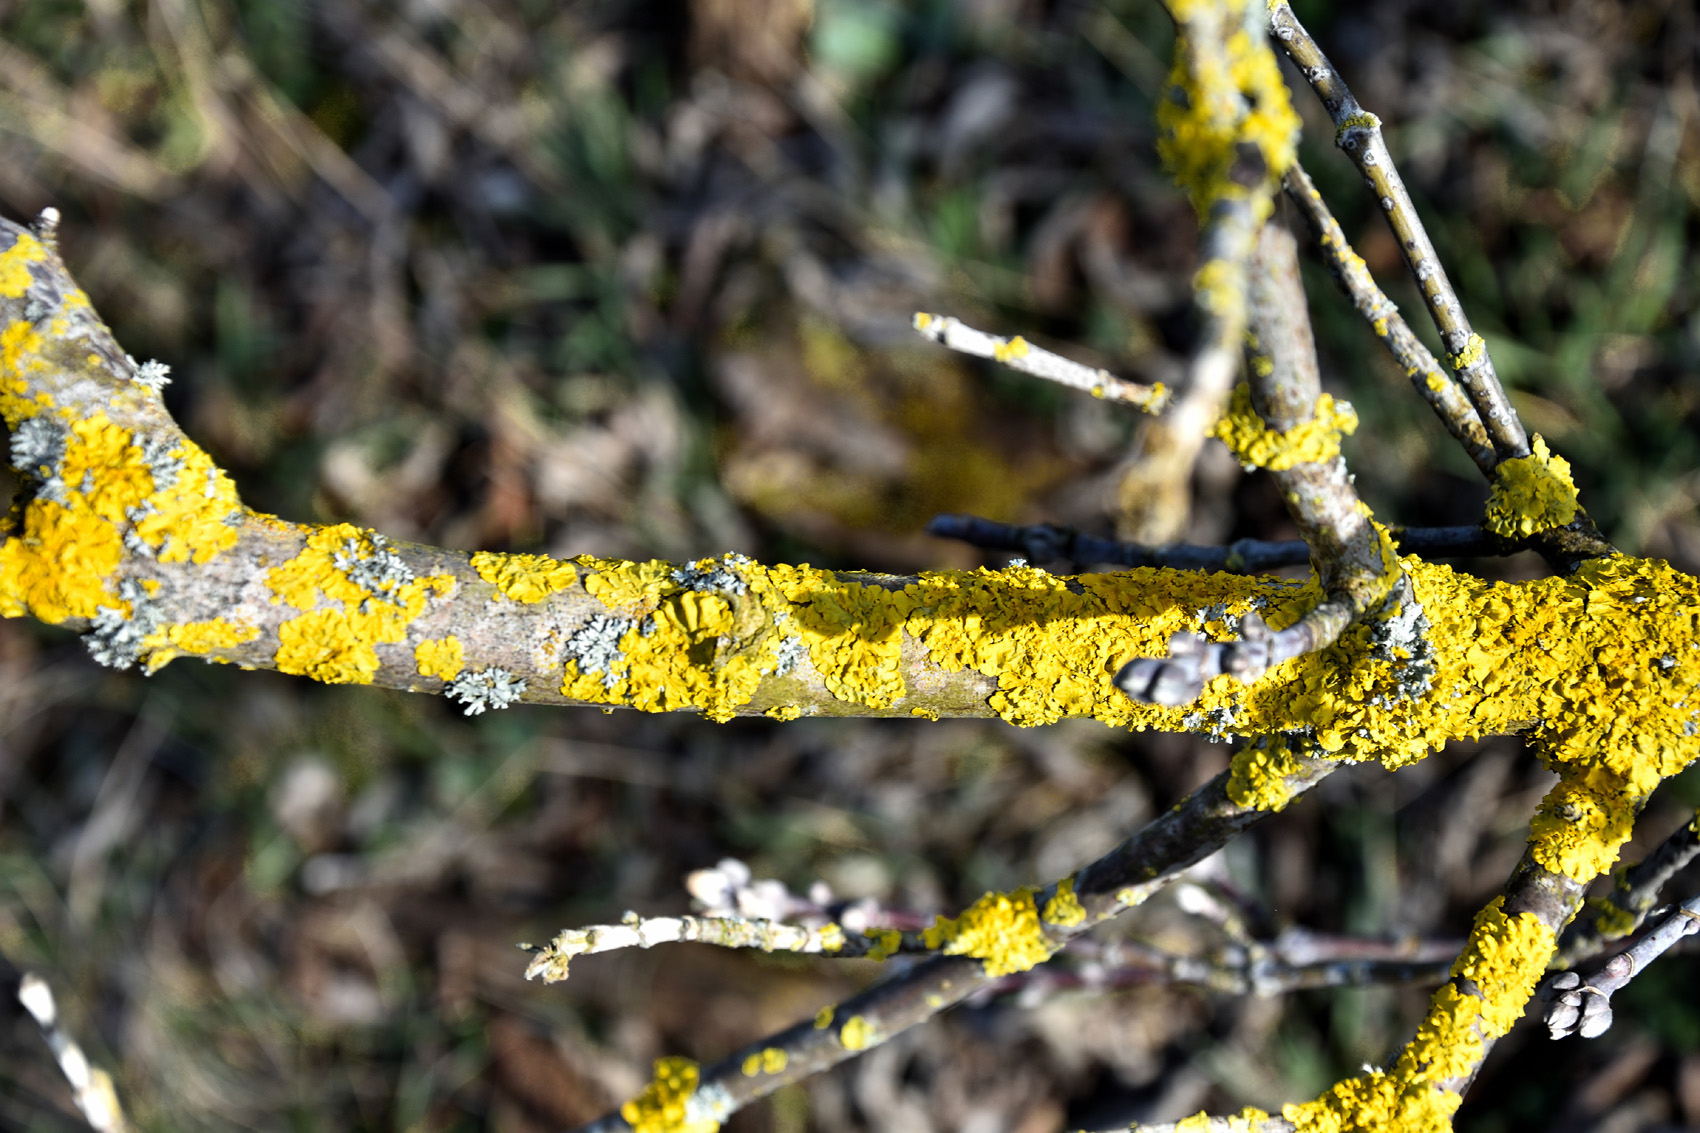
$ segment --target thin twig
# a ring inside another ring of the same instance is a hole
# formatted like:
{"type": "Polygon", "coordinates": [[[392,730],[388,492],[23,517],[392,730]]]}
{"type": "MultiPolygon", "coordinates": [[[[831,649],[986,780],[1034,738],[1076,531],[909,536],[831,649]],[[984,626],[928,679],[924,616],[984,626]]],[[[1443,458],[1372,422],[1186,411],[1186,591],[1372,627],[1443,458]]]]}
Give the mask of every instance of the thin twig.
{"type": "Polygon", "coordinates": [[[1678,828],[1645,859],[1619,871],[1613,891],[1596,900],[1591,900],[1562,934],[1555,967],[1568,968],[1594,955],[1640,928],[1659,902],[1659,893],[1673,876],[1700,855],[1700,815],[1698,811],[1695,817],[1678,828]]]}
{"type": "Polygon", "coordinates": [[[1681,905],[1655,929],[1629,949],[1613,957],[1594,975],[1585,979],[1578,973],[1571,971],[1556,973],[1543,986],[1541,996],[1550,1003],[1544,1017],[1552,1038],[1557,1039],[1578,1033],[1586,1038],[1598,1037],[1610,1028],[1613,1020],[1611,997],[1651,963],[1685,937],[1700,932],[1700,897],[1695,897],[1681,905]]]}
{"type": "Polygon", "coordinates": [[[1474,332],[1428,236],[1383,140],[1380,119],[1362,108],[1320,48],[1294,14],[1286,0],[1277,0],[1269,6],[1270,29],[1320,98],[1336,126],[1336,144],[1351,158],[1370,186],[1390,224],[1449,355],[1447,360],[1480,416],[1499,461],[1529,456],[1530,440],[1502,388],[1483,340],[1474,332]]]}
{"type": "Polygon", "coordinates": [[[1285,182],[1288,197],[1296,204],[1329,265],[1333,278],[1409,378],[1414,389],[1429,405],[1485,476],[1491,478],[1497,459],[1480,419],[1463,390],[1441,366],[1427,347],[1417,338],[1396,307],[1375,282],[1364,261],[1349,244],[1340,225],[1305,170],[1296,162],[1288,171],[1285,182]]]}
{"type": "MultiPolygon", "coordinates": [[[[957,540],[985,549],[1019,552],[1033,563],[1097,564],[1250,574],[1309,563],[1310,552],[1305,542],[1244,539],[1222,546],[1175,544],[1152,546],[1100,538],[1063,526],[1048,524],[1010,525],[974,516],[938,515],[927,524],[927,534],[957,540]]],[[[1472,525],[1441,527],[1388,528],[1390,536],[1401,554],[1416,554],[1431,559],[1507,556],[1528,548],[1524,541],[1505,539],[1472,525]]]]}
{"type": "MultiPolygon", "coordinates": [[[[928,1019],[977,992],[994,985],[1006,972],[969,955],[935,955],[820,1013],[815,1018],[768,1037],[698,1071],[692,1100],[704,1116],[718,1122],[760,1097],[845,1060],[928,1019]]],[[[1228,796],[1230,773],[1222,773],[1106,855],[1074,875],[1031,894],[1034,907],[1051,915],[1037,924],[1052,952],[1088,929],[1141,904],[1187,869],[1271,813],[1236,803],[1228,796]]],[[[1342,764],[1317,757],[1297,759],[1284,784],[1295,795],[1306,792],[1342,764]]],[[[584,1126],[581,1133],[616,1133],[631,1126],[618,1111],[584,1126]]]]}
{"type": "Polygon", "coordinates": [[[17,993],[19,1001],[36,1021],[47,1044],[72,1090],[77,1107],[92,1128],[102,1133],[121,1133],[128,1128],[111,1076],[105,1070],[92,1066],[79,1044],[63,1028],[51,988],[38,974],[28,973],[23,976],[17,993]]]}
{"type": "Polygon", "coordinates": [[[1128,403],[1148,413],[1160,412],[1169,401],[1170,391],[1160,382],[1148,385],[1125,381],[1100,368],[1089,367],[1034,345],[1021,336],[1002,338],[969,327],[953,317],[917,312],[913,318],[914,328],[925,337],[950,349],[976,357],[992,359],[1013,370],[1089,393],[1095,397],[1128,403]]]}

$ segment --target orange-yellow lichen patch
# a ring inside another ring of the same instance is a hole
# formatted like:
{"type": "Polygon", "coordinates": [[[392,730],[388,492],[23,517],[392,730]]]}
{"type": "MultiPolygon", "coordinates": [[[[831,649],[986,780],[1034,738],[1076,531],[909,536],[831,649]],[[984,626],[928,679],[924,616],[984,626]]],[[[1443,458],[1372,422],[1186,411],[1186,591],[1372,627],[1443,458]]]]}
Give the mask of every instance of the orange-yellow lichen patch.
{"type": "Polygon", "coordinates": [[[584,585],[590,595],[611,608],[624,608],[657,601],[665,590],[675,588],[672,578],[673,565],[657,559],[639,563],[601,559],[584,554],[573,561],[592,572],[585,577],[584,585]]]}
{"type": "Polygon", "coordinates": [[[429,596],[453,588],[453,575],[443,574],[395,581],[380,592],[357,580],[338,560],[358,571],[360,563],[382,563],[388,552],[375,537],[351,524],[311,529],[303,552],[266,575],[275,603],[287,604],[303,612],[279,626],[279,646],[274,661],[280,671],[305,675],[330,683],[369,683],[381,665],[374,646],[402,642],[409,624],[423,613],[429,596]]]}
{"type": "Polygon", "coordinates": [[[788,1064],[788,1053],[781,1048],[770,1047],[748,1055],[740,1066],[745,1077],[755,1077],[762,1073],[775,1074],[782,1072],[788,1064]]]}
{"type": "Polygon", "coordinates": [[[1571,477],[1568,461],[1550,452],[1544,439],[1538,434],[1532,437],[1532,452],[1530,456],[1503,461],[1496,467],[1491,496],[1487,505],[1485,525],[1492,531],[1504,537],[1526,536],[1568,524],[1574,520],[1578,505],[1578,491],[1571,477]]]}
{"type": "Polygon", "coordinates": [[[787,626],[801,638],[828,691],[840,699],[884,709],[906,693],[901,660],[902,622],[915,605],[912,586],[896,591],[839,579],[834,573],[804,567],[779,566],[766,569],[755,583],[761,591],[769,588],[790,603],[787,626]]]}
{"type": "Polygon", "coordinates": [[[655,1061],[653,1079],[639,1096],[621,1106],[621,1115],[635,1133],[714,1133],[719,1127],[718,1119],[699,1111],[704,1107],[695,1104],[700,1073],[697,1063],[682,1057],[668,1057],[655,1061]]]}
{"type": "Polygon", "coordinates": [[[445,681],[452,681],[464,668],[464,657],[462,644],[457,637],[451,635],[440,639],[427,639],[417,644],[414,651],[417,671],[423,676],[440,678],[445,681]]]}
{"type": "Polygon", "coordinates": [[[1268,740],[1246,745],[1234,754],[1230,767],[1230,778],[1225,792],[1234,805],[1263,811],[1280,812],[1294,796],[1290,778],[1300,769],[1287,737],[1276,737],[1268,740]]]}
{"type": "Polygon", "coordinates": [[[1075,893],[1073,877],[1060,881],[1054,896],[1047,902],[1041,916],[1045,922],[1062,927],[1071,927],[1082,923],[1086,917],[1086,912],[1075,893]]]}
{"type": "Polygon", "coordinates": [[[178,652],[197,655],[206,654],[218,649],[229,648],[255,640],[261,634],[258,627],[218,618],[209,620],[185,623],[168,627],[163,634],[165,638],[178,652]]]}
{"type": "Polygon", "coordinates": [[[107,580],[114,577],[124,551],[115,526],[96,517],[86,507],[62,505],[49,500],[36,499],[25,509],[22,528],[0,545],[0,616],[15,617],[26,613],[53,625],[72,617],[92,618],[102,606],[129,609],[108,590],[107,580]]]}
{"type": "Polygon", "coordinates": [[[479,552],[472,556],[471,565],[485,581],[490,583],[509,599],[524,603],[539,602],[551,594],[571,588],[577,581],[577,572],[572,563],[560,561],[544,555],[479,552]]]}
{"type": "Polygon", "coordinates": [[[851,1051],[862,1051],[878,1044],[881,1040],[877,1027],[862,1015],[853,1015],[844,1024],[839,1033],[839,1039],[844,1048],[851,1051]]]}
{"type": "Polygon", "coordinates": [[[240,534],[232,522],[240,518],[242,508],[233,483],[201,448],[185,438],[168,455],[176,473],[167,487],[159,488],[148,498],[146,512],[135,524],[135,533],[156,550],[159,561],[166,563],[191,562],[202,565],[236,544],[240,534]]]}
{"type": "Polygon", "coordinates": [[[44,262],[47,258],[46,250],[34,236],[27,233],[20,233],[12,246],[0,255],[0,298],[15,299],[22,298],[33,280],[29,267],[31,263],[44,262]]]}
{"type": "Polygon", "coordinates": [[[987,975],[995,977],[1028,970],[1049,958],[1056,948],[1045,936],[1033,898],[1034,889],[1024,887],[1011,893],[989,892],[955,919],[937,917],[934,925],[923,932],[926,945],[950,955],[966,955],[982,960],[987,975]]]}
{"type": "Polygon", "coordinates": [[[867,960],[882,961],[897,953],[902,943],[902,932],[896,929],[870,929],[865,934],[877,942],[866,954],[867,960]]]}
{"type": "MultiPolygon", "coordinates": [[[[1159,153],[1170,173],[1187,194],[1200,218],[1207,217],[1214,202],[1227,198],[1251,198],[1256,221],[1262,222],[1272,210],[1271,190],[1294,160],[1301,122],[1292,107],[1276,61],[1265,40],[1238,29],[1223,43],[1193,43],[1190,21],[1179,9],[1175,11],[1180,34],[1169,79],[1169,94],[1158,104],[1159,153]],[[1253,194],[1235,173],[1245,167],[1244,149],[1254,149],[1262,161],[1265,179],[1253,194]]],[[[1230,4],[1221,18],[1221,27],[1237,27],[1242,4],[1230,4]]]]}
{"type": "Polygon", "coordinates": [[[1312,419],[1283,432],[1272,431],[1253,409],[1248,385],[1241,383],[1234,391],[1227,410],[1214,426],[1211,434],[1228,446],[1242,465],[1282,471],[1303,463],[1316,463],[1331,460],[1339,455],[1341,438],[1354,432],[1358,424],[1356,413],[1348,403],[1336,403],[1331,395],[1323,394],[1318,398],[1312,419]]]}
{"type": "Polygon", "coordinates": [[[1348,1130],[1397,1130],[1401,1133],[1440,1133],[1451,1129],[1451,1119],[1462,1098],[1441,1084],[1469,1074],[1481,1057],[1485,1041],[1502,1036],[1521,1015],[1557,945],[1555,934],[1530,913],[1506,916],[1499,897],[1478,915],[1466,948],[1452,968],[1453,977],[1470,981],[1477,993],[1466,992],[1453,982],[1434,993],[1427,1016],[1391,1071],[1372,1071],[1336,1084],[1315,1101],[1285,1106],[1282,1115],[1304,1133],[1343,1133],[1348,1130]]]}

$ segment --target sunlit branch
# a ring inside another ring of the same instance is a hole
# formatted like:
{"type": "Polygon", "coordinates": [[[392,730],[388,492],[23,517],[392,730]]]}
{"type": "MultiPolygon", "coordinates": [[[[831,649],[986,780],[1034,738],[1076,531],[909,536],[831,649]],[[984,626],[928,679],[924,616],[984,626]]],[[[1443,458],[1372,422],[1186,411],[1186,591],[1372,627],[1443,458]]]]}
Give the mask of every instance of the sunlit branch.
{"type": "MultiPolygon", "coordinates": [[[[704,1113],[717,1121],[777,1089],[839,1063],[914,1026],[995,983],[1013,970],[1002,965],[1013,957],[1001,952],[986,958],[973,950],[953,955],[951,949],[968,938],[946,931],[941,954],[928,958],[800,1024],[759,1041],[697,1071],[693,1096],[704,1113]]],[[[1139,905],[1180,876],[1183,871],[1271,813],[1229,798],[1230,774],[1224,772],[1099,860],[1037,892],[987,896],[976,907],[997,896],[1020,897],[1038,916],[1020,921],[1029,968],[1086,931],[1139,905]]],[[[1308,790],[1341,765],[1325,758],[1296,759],[1281,786],[1295,796],[1308,790]]],[[[612,1133],[630,1127],[626,1118],[613,1112],[582,1128],[584,1133],[612,1133]]],[[[960,931],[969,914],[953,922],[960,931]]]]}
{"type": "Polygon", "coordinates": [[[1677,907],[1674,913],[1629,949],[1613,957],[1595,974],[1585,977],[1573,971],[1561,972],[1551,977],[1542,988],[1542,997],[1549,1002],[1544,1018],[1553,1040],[1577,1033],[1586,1038],[1598,1037],[1611,1027],[1613,1020],[1611,997],[1651,963],[1685,937],[1700,932],[1700,896],[1677,907]]]}
{"type": "Polygon", "coordinates": [[[913,319],[914,328],[925,337],[950,349],[976,357],[992,359],[1012,370],[1086,392],[1097,398],[1124,402],[1150,413],[1159,412],[1169,403],[1170,391],[1161,383],[1146,385],[1125,381],[1103,369],[1086,366],[1032,344],[1022,337],[1002,338],[970,328],[953,317],[918,312],[913,319]]]}
{"type": "Polygon", "coordinates": [[[1296,162],[1288,171],[1285,184],[1289,198],[1294,201],[1312,233],[1338,285],[1409,378],[1414,389],[1426,401],[1483,474],[1491,478],[1497,459],[1480,419],[1463,390],[1440,365],[1425,345],[1417,338],[1396,307],[1375,282],[1362,258],[1352,249],[1335,217],[1303,167],[1296,162]]]}
{"type": "Polygon", "coordinates": [[[1269,7],[1269,27],[1324,104],[1336,127],[1336,143],[1358,167],[1387,218],[1449,355],[1447,361],[1468,394],[1492,442],[1498,461],[1529,456],[1531,444],[1499,381],[1483,340],[1474,332],[1385,145],[1378,117],[1364,110],[1285,0],[1278,0],[1269,7]]]}
{"type": "Polygon", "coordinates": [[[1617,874],[1613,889],[1600,898],[1590,900],[1561,937],[1555,967],[1568,968],[1594,955],[1637,930],[1659,903],[1659,895],[1671,878],[1700,855],[1700,813],[1694,818],[1683,824],[1642,861],[1622,868],[1617,874]]]}

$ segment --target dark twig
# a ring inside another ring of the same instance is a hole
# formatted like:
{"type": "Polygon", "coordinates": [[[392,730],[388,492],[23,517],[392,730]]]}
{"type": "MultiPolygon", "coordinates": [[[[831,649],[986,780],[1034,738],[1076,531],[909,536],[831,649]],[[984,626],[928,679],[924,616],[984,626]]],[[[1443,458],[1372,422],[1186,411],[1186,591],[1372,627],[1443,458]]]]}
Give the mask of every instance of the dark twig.
{"type": "Polygon", "coordinates": [[[1695,897],[1677,907],[1674,913],[1629,949],[1613,957],[1594,975],[1585,979],[1574,971],[1558,972],[1543,985],[1541,996],[1550,1004],[1544,1017],[1554,1040],[1578,1033],[1586,1038],[1598,1037],[1610,1028],[1614,1017],[1610,1002],[1613,994],[1684,937],[1700,932],[1700,897],[1695,897]]]}
{"type": "MultiPolygon", "coordinates": [[[[1057,563],[1096,564],[1250,574],[1309,563],[1309,548],[1301,541],[1270,541],[1244,539],[1222,546],[1175,544],[1151,546],[1105,539],[1053,524],[1011,525],[973,516],[941,515],[929,521],[926,532],[937,537],[955,539],[984,549],[1018,552],[1035,564],[1057,563]]],[[[1432,559],[1505,556],[1528,548],[1526,542],[1498,537],[1475,525],[1440,527],[1389,528],[1389,533],[1401,554],[1416,554],[1432,559]]]]}
{"type": "Polygon", "coordinates": [[[1396,307],[1376,283],[1361,257],[1352,249],[1339,224],[1305,170],[1296,162],[1288,171],[1285,182],[1288,198],[1295,202],[1327,262],[1334,279],[1409,378],[1415,391],[1425,400],[1486,477],[1491,478],[1497,461],[1493,449],[1476,411],[1461,388],[1441,366],[1426,346],[1417,338],[1396,307]]]}
{"type": "Polygon", "coordinates": [[[1613,891],[1598,900],[1592,900],[1562,934],[1555,967],[1568,968],[1600,952],[1614,941],[1624,938],[1639,929],[1658,903],[1660,892],[1673,876],[1700,855],[1700,813],[1695,818],[1679,827],[1644,860],[1619,871],[1613,891]]]}

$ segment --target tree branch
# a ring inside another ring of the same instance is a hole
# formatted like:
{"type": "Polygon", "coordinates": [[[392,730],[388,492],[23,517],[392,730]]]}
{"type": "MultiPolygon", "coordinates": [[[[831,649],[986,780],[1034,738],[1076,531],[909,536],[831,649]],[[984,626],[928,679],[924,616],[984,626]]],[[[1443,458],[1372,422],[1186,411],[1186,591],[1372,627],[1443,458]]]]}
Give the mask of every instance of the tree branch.
{"type": "Polygon", "coordinates": [[[1350,157],[1378,199],[1449,354],[1448,362],[1477,412],[1494,447],[1498,462],[1531,455],[1529,439],[1501,386],[1483,340],[1475,334],[1418,215],[1382,137],[1380,120],[1361,106],[1285,0],[1277,0],[1269,6],[1269,27],[1317,94],[1336,126],[1336,144],[1350,157]]]}
{"type": "Polygon", "coordinates": [[[1331,275],[1412,382],[1413,388],[1429,405],[1480,470],[1490,480],[1497,460],[1480,418],[1463,391],[1416,336],[1393,303],[1378,286],[1361,257],[1353,250],[1334,216],[1303,167],[1296,162],[1287,172],[1285,185],[1289,199],[1295,202],[1331,270],[1331,275]]]}
{"type": "MultiPolygon", "coordinates": [[[[957,920],[936,923],[944,954],[934,955],[804,1022],[748,1046],[715,1063],[688,1071],[691,1087],[672,1100],[695,1120],[722,1121],[734,1111],[786,1085],[833,1066],[918,1024],[988,987],[1010,972],[1032,967],[1090,928],[1143,903],[1193,865],[1266,816],[1268,811],[1234,802],[1229,793],[1231,775],[1224,772],[1109,853],[1069,877],[1036,891],[988,895],[957,920]],[[1007,922],[986,911],[1002,902],[1020,905],[1029,912],[1007,922]]],[[[1314,758],[1297,760],[1282,784],[1292,797],[1307,791],[1341,765],[1334,760],[1314,758]]],[[[581,1133],[616,1133],[639,1123],[646,1100],[657,1096],[647,1090],[645,1096],[582,1128],[581,1133]]],[[[527,973],[551,981],[565,977],[565,967],[544,950],[527,973]]],[[[662,1073],[678,1071],[677,1060],[663,1060],[653,1092],[660,1090],[662,1073]]]]}
{"type": "Polygon", "coordinates": [[[1556,967],[1568,968],[1591,957],[1640,928],[1659,902],[1659,894],[1673,876],[1700,855],[1700,811],[1696,817],[1678,828],[1644,860],[1619,870],[1614,888],[1602,898],[1588,901],[1583,909],[1564,931],[1554,963],[1556,967]]]}

